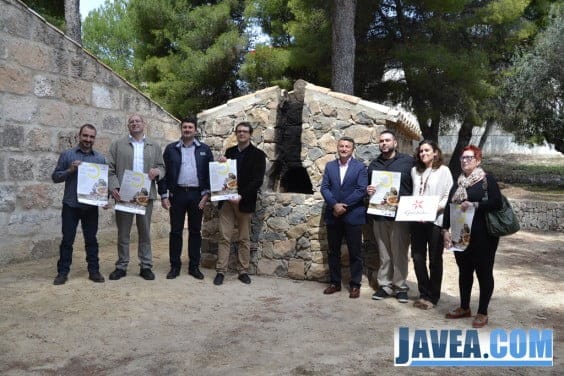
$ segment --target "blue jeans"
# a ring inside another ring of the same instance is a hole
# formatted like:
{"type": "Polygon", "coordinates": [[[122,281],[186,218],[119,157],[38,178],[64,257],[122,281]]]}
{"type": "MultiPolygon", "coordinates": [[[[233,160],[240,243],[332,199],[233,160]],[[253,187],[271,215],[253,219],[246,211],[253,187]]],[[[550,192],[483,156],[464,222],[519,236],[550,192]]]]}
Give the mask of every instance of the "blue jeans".
{"type": "Polygon", "coordinates": [[[62,214],[62,233],[63,237],[60,246],[60,257],[57,264],[57,270],[58,274],[68,275],[72,261],[73,244],[76,236],[76,231],[78,223],[80,220],[85,244],[86,258],[89,273],[98,272],[99,268],[97,233],[98,227],[98,206],[86,206],[83,208],[78,208],[72,207],[63,203],[62,214]]]}
{"type": "Polygon", "coordinates": [[[199,189],[182,190],[183,189],[175,189],[171,198],[170,197],[171,206],[169,210],[171,227],[169,237],[169,251],[170,263],[172,268],[180,268],[182,263],[181,258],[183,243],[183,233],[186,214],[188,214],[188,247],[189,269],[199,268],[201,253],[201,241],[202,243],[201,231],[203,211],[198,206],[201,199],[201,195],[199,189]]]}

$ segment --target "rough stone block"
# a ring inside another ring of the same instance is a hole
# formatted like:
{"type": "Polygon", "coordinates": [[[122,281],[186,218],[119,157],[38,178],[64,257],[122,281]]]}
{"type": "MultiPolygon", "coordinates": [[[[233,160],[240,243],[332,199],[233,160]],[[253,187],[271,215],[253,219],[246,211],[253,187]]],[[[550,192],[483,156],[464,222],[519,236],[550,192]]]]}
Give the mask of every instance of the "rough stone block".
{"type": "Polygon", "coordinates": [[[23,160],[14,158],[10,158],[8,162],[8,175],[12,180],[19,181],[32,180],[34,179],[33,170],[33,161],[29,158],[23,160]]]}
{"type": "Polygon", "coordinates": [[[0,61],[0,92],[6,92],[21,95],[30,93],[32,88],[32,76],[30,72],[19,66],[11,64],[6,61],[0,61]]]}
{"type": "Polygon", "coordinates": [[[273,254],[273,258],[286,258],[291,256],[295,253],[296,243],[296,239],[287,239],[289,240],[275,241],[274,240],[272,250],[273,254]]]}
{"type": "Polygon", "coordinates": [[[4,147],[15,148],[19,149],[23,146],[24,142],[24,129],[22,126],[14,125],[7,125],[0,131],[1,141],[0,145],[4,147]]]}
{"type": "Polygon", "coordinates": [[[83,82],[78,80],[65,77],[61,79],[61,86],[62,96],[68,103],[85,105],[90,104],[91,100],[91,84],[87,82],[83,82]]]}
{"type": "Polygon", "coordinates": [[[289,261],[288,266],[288,277],[294,279],[301,280],[305,279],[305,264],[303,260],[295,259],[293,259],[289,261]]]}
{"type": "Polygon", "coordinates": [[[7,212],[9,213],[14,211],[16,207],[16,188],[12,185],[8,186],[2,185],[4,186],[0,186],[0,212],[7,212]]]}
{"type": "Polygon", "coordinates": [[[284,232],[289,229],[289,225],[286,219],[284,218],[276,217],[272,217],[274,218],[269,218],[267,221],[268,226],[275,231],[284,232]]]}
{"type": "Polygon", "coordinates": [[[346,129],[344,135],[353,138],[357,144],[367,144],[371,142],[372,134],[372,128],[360,125],[355,125],[346,129]]]}
{"type": "Polygon", "coordinates": [[[37,209],[41,208],[44,209],[50,207],[53,203],[53,198],[55,195],[53,191],[54,186],[51,184],[36,184],[23,187],[18,192],[17,197],[20,201],[21,205],[24,209],[37,209]]]}
{"type": "Polygon", "coordinates": [[[54,100],[46,99],[38,101],[38,105],[39,115],[38,120],[40,124],[59,127],[66,127],[70,122],[71,117],[70,112],[70,108],[65,102],[54,100]]]}
{"type": "Polygon", "coordinates": [[[311,280],[315,280],[324,281],[328,280],[329,274],[329,270],[328,265],[324,264],[320,264],[312,263],[308,270],[306,272],[306,279],[311,280]]]}
{"type": "Polygon", "coordinates": [[[28,132],[25,138],[25,144],[26,150],[33,151],[53,151],[54,146],[52,142],[51,136],[51,132],[47,129],[41,128],[34,128],[28,132]]]}
{"type": "Polygon", "coordinates": [[[59,97],[57,82],[55,78],[43,75],[36,75],[33,79],[33,93],[38,97],[59,97]]]}
{"type": "Polygon", "coordinates": [[[58,141],[58,145],[57,150],[59,153],[76,145],[78,141],[78,132],[74,130],[69,130],[67,131],[61,131],[57,136],[58,141]]]}
{"type": "Polygon", "coordinates": [[[28,67],[35,70],[48,71],[50,67],[50,63],[52,58],[51,53],[52,49],[42,44],[32,43],[27,40],[14,40],[9,48],[12,61],[16,62],[25,67],[28,67]]]}
{"type": "Polygon", "coordinates": [[[258,261],[257,268],[257,274],[262,275],[279,276],[283,277],[287,275],[287,263],[283,260],[276,260],[262,259],[258,261]]]}
{"type": "Polygon", "coordinates": [[[16,121],[22,123],[28,123],[32,121],[33,117],[37,114],[38,110],[37,99],[33,97],[25,97],[5,96],[3,103],[4,118],[9,121],[11,120],[16,121]]]}
{"type": "Polygon", "coordinates": [[[120,103],[120,99],[119,90],[96,84],[92,84],[92,106],[108,109],[119,109],[120,103]]]}
{"type": "Polygon", "coordinates": [[[286,233],[287,235],[290,239],[297,239],[307,233],[309,229],[309,227],[306,223],[302,223],[291,227],[290,228],[286,233]]]}
{"type": "Polygon", "coordinates": [[[44,258],[50,256],[54,256],[58,253],[58,249],[60,238],[56,238],[54,239],[45,239],[41,240],[33,241],[33,245],[30,253],[31,257],[35,259],[39,259],[44,258]]]}

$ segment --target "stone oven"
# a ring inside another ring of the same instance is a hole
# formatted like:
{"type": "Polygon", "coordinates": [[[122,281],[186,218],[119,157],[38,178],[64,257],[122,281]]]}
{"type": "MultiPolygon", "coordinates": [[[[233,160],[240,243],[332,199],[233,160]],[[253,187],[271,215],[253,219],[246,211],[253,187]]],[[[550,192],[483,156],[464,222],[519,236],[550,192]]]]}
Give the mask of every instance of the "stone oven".
{"type": "MultiPolygon", "coordinates": [[[[352,96],[334,92],[300,80],[295,83],[293,92],[288,92],[272,87],[232,100],[221,106],[204,111],[198,115],[202,139],[214,150],[216,158],[236,143],[233,133],[234,126],[241,121],[249,121],[254,125],[253,143],[267,154],[267,170],[263,187],[252,223],[251,246],[251,273],[302,279],[326,281],[328,275],[326,234],[322,216],[324,201],[319,191],[325,164],[335,158],[336,140],[342,136],[349,136],[356,140],[357,146],[355,157],[367,164],[379,154],[377,143],[380,131],[392,128],[398,136],[399,148],[402,152],[413,153],[412,142],[420,139],[419,129],[406,113],[352,96]]],[[[213,268],[216,260],[218,231],[216,205],[210,205],[206,210],[203,229],[202,266],[213,268]]],[[[366,271],[369,278],[378,265],[377,250],[371,236],[371,231],[365,231],[364,248],[366,271]]],[[[349,264],[345,245],[343,245],[343,266],[349,264]]],[[[237,251],[235,242],[232,248],[233,254],[237,251]]]]}

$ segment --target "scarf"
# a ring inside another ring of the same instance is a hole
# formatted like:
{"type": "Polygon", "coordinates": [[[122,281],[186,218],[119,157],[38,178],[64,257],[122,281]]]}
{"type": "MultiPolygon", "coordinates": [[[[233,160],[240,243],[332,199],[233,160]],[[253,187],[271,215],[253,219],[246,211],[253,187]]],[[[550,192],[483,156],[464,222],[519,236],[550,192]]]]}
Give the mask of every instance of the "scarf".
{"type": "Polygon", "coordinates": [[[484,179],[486,175],[483,169],[477,166],[471,173],[470,175],[466,176],[462,172],[457,181],[458,187],[453,196],[451,201],[454,203],[460,204],[468,198],[466,189],[471,186],[484,179]]]}

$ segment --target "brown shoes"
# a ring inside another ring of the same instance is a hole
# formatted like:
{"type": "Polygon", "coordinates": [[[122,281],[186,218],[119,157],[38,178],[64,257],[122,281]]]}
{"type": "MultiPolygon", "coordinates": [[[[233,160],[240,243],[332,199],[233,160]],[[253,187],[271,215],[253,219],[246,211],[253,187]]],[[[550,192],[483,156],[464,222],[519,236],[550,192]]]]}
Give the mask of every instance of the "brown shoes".
{"type": "Polygon", "coordinates": [[[334,284],[330,284],[323,292],[325,294],[333,294],[333,293],[341,291],[341,287],[340,285],[338,286],[334,284]]]}
{"type": "Polygon", "coordinates": [[[468,309],[464,309],[460,307],[457,308],[446,313],[445,318],[450,319],[457,319],[462,318],[471,317],[471,311],[468,307],[468,309]]]}
{"type": "Polygon", "coordinates": [[[360,289],[357,287],[351,287],[350,290],[349,298],[356,299],[354,298],[359,298],[360,294],[360,289]]]}
{"type": "Polygon", "coordinates": [[[485,326],[488,322],[488,316],[486,315],[481,314],[477,314],[474,319],[472,323],[472,327],[475,328],[481,328],[485,326]]]}

